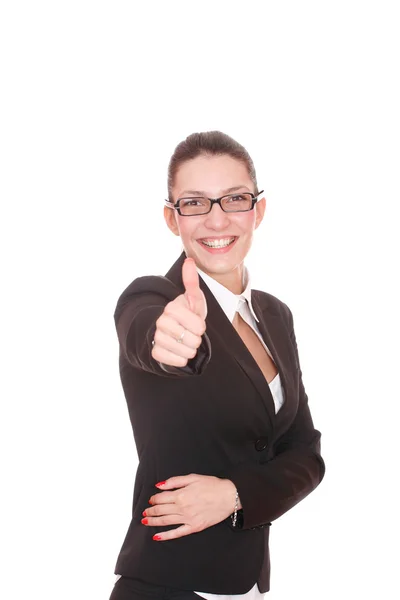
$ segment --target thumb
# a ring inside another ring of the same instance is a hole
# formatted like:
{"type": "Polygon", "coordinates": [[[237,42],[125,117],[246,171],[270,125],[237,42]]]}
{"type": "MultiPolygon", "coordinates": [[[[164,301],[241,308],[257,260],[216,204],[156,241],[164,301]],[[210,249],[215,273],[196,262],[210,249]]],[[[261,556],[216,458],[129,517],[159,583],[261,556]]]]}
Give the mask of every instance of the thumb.
{"type": "Polygon", "coordinates": [[[182,266],[182,279],[185,290],[185,296],[189,304],[190,309],[204,319],[206,318],[207,312],[207,306],[204,294],[200,288],[199,277],[194,259],[190,258],[186,258],[182,266]]]}
{"type": "Polygon", "coordinates": [[[190,296],[197,297],[199,293],[200,289],[199,282],[199,277],[194,259],[190,258],[186,258],[182,266],[182,279],[186,294],[190,296]]]}

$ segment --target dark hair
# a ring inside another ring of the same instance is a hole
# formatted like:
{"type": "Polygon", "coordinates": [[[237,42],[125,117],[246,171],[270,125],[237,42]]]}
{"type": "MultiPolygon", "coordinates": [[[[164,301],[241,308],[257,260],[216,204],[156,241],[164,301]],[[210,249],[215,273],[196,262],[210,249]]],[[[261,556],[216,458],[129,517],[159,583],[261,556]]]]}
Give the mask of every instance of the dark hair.
{"type": "Polygon", "coordinates": [[[209,131],[205,132],[193,133],[184,140],[178,144],[170,160],[168,168],[168,198],[172,201],[172,189],[178,169],[186,161],[202,156],[207,156],[228,155],[235,159],[239,160],[245,165],[254,184],[256,195],[258,191],[255,168],[252,160],[249,154],[245,148],[235,140],[226,134],[219,131],[209,131]]]}

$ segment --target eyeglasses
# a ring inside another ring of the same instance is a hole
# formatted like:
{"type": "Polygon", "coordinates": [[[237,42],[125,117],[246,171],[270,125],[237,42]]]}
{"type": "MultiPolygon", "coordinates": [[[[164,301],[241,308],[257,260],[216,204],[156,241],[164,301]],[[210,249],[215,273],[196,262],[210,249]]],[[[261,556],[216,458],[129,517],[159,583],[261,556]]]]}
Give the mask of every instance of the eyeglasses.
{"type": "Polygon", "coordinates": [[[249,193],[243,193],[226,195],[216,199],[205,197],[197,197],[181,198],[177,200],[175,204],[169,200],[165,200],[168,207],[176,209],[181,216],[193,216],[207,214],[212,210],[213,204],[218,204],[224,212],[232,213],[249,211],[253,209],[255,204],[258,200],[258,197],[265,191],[263,190],[256,195],[249,193]]]}

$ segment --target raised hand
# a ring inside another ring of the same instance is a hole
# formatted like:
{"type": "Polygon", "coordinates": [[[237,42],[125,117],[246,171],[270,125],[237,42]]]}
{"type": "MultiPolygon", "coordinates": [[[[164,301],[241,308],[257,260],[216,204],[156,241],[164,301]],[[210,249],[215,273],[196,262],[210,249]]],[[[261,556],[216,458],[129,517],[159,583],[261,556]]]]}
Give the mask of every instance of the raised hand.
{"type": "Polygon", "coordinates": [[[201,343],[201,337],[206,329],[207,304],[204,294],[200,288],[198,275],[195,262],[192,258],[186,258],[182,266],[182,276],[185,292],[166,305],[163,312],[157,320],[152,351],[152,357],[163,364],[181,367],[186,366],[188,360],[194,358],[201,343]]]}

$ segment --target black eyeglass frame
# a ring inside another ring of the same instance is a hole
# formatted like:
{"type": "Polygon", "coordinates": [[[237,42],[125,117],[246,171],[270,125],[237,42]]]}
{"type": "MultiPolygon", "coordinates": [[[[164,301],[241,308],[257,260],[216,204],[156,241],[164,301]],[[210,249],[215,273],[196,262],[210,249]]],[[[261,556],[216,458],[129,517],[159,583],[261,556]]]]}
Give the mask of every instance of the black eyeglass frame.
{"type": "Polygon", "coordinates": [[[227,194],[219,198],[214,199],[203,196],[201,198],[207,198],[211,203],[210,208],[207,212],[189,215],[190,214],[182,214],[179,204],[181,200],[194,200],[201,197],[200,196],[194,197],[187,197],[179,198],[175,204],[170,200],[166,199],[165,202],[170,207],[168,208],[173,208],[178,211],[178,214],[182,216],[202,216],[209,213],[212,209],[214,204],[218,204],[223,211],[227,213],[231,213],[248,212],[253,209],[257,201],[259,196],[265,191],[262,190],[256,195],[250,192],[241,192],[242,194],[246,193],[252,196],[252,206],[247,210],[231,211],[227,211],[222,207],[221,200],[226,197],[233,197],[241,194],[240,193],[232,194],[227,194]]]}

